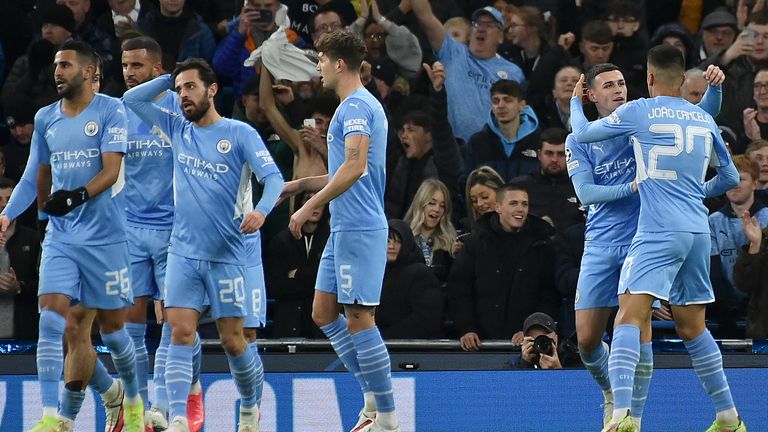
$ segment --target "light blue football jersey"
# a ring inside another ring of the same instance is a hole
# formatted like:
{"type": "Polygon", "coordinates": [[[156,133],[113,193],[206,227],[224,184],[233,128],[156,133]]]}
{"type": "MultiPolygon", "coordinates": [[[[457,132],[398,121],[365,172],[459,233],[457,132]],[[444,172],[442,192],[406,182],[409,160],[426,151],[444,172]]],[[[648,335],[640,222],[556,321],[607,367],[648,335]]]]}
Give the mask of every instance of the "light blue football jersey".
{"type": "MultiPolygon", "coordinates": [[[[632,147],[627,144],[627,137],[618,137],[592,143],[579,143],[571,133],[566,139],[566,163],[570,177],[582,172],[592,173],[595,185],[613,186],[631,183],[636,176],[636,166],[632,147]]],[[[595,245],[608,246],[629,245],[637,229],[637,223],[640,206],[640,198],[637,193],[617,200],[592,204],[588,206],[585,239],[595,245]]]]}
{"type": "Polygon", "coordinates": [[[340,103],[330,123],[327,137],[329,181],[345,160],[345,138],[355,135],[367,135],[370,139],[367,167],[363,175],[347,190],[330,202],[331,231],[356,231],[386,229],[388,225],[384,210],[384,197],[387,135],[388,123],[381,103],[364,88],[359,88],[340,103]]]}
{"type": "MultiPolygon", "coordinates": [[[[85,185],[102,170],[102,153],[110,152],[125,153],[127,146],[126,142],[127,120],[124,107],[120,100],[97,93],[85,110],[73,118],[61,113],[61,100],[38,111],[35,117],[35,129],[32,145],[36,147],[39,163],[51,165],[53,183],[52,190],[73,190],[85,185]]],[[[65,243],[84,245],[100,245],[126,241],[124,219],[115,196],[123,189],[123,172],[113,186],[89,200],[66,215],[59,217],[51,217],[47,234],[49,239],[65,243]]]]}
{"type": "MultiPolygon", "coordinates": [[[[170,229],[173,222],[173,157],[171,143],[168,136],[160,130],[159,126],[145,124],[131,109],[126,109],[128,121],[127,150],[125,157],[125,165],[126,181],[123,196],[127,225],[133,227],[159,229],[170,229]]],[[[178,98],[175,93],[167,91],[163,96],[155,101],[156,105],[171,112],[181,113],[178,98]]]]}
{"type": "Polygon", "coordinates": [[[582,114],[571,117],[575,137],[578,141],[590,143],[620,136],[630,136],[637,166],[637,178],[641,202],[638,231],[649,232],[674,232],[709,233],[706,208],[703,203],[704,193],[704,179],[708,166],[724,167],[733,163],[712,117],[702,109],[678,97],[662,96],[648,99],[638,99],[621,106],[609,116],[587,124],[582,114]]]}
{"type": "MultiPolygon", "coordinates": [[[[170,139],[173,144],[174,164],[174,192],[175,212],[169,252],[187,258],[240,265],[244,265],[246,260],[245,237],[239,230],[244,215],[253,208],[250,179],[253,171],[260,181],[271,174],[282,177],[258,133],[250,126],[242,122],[224,118],[207,127],[199,127],[182,116],[152,103],[154,96],[173,87],[173,81],[168,74],[129,90],[124,96],[125,105],[135,111],[144,122],[158,126],[170,139]]],[[[258,209],[266,214],[272,209],[258,209]]]]}

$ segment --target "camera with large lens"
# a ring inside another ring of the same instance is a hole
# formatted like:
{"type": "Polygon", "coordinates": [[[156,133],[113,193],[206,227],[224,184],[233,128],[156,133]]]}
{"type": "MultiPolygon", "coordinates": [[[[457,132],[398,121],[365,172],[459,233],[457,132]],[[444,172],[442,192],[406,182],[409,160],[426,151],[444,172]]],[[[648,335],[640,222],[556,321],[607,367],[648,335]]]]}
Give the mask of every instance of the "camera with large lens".
{"type": "Polygon", "coordinates": [[[546,335],[539,335],[534,339],[533,344],[533,349],[536,354],[544,354],[549,356],[553,356],[553,339],[546,335]]]}

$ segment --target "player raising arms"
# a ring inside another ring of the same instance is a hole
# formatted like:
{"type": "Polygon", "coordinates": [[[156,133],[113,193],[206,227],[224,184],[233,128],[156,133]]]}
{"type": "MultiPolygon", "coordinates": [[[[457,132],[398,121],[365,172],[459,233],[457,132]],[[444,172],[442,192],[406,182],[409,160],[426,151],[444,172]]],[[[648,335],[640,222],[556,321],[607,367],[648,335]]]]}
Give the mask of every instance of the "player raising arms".
{"type": "MultiPolygon", "coordinates": [[[[627,136],[620,136],[594,143],[579,143],[571,133],[566,140],[566,164],[579,200],[588,207],[584,251],[579,274],[575,310],[579,352],[585,366],[604,393],[603,425],[610,421],[613,411],[613,401],[608,374],[608,347],[602,340],[609,319],[618,304],[618,293],[619,274],[636,230],[640,201],[635,184],[636,166],[632,147],[627,136]]],[[[617,66],[604,62],[586,71],[587,99],[594,103],[601,118],[608,116],[627,101],[627,89],[624,76],[617,66]]],[[[636,370],[631,412],[639,428],[653,369],[650,320],[641,330],[640,361],[636,370]]],[[[711,65],[704,74],[710,86],[700,104],[712,117],[718,114],[722,95],[721,86],[725,76],[718,67],[711,65]]]]}
{"type": "MultiPolygon", "coordinates": [[[[638,228],[622,268],[619,283],[619,308],[609,362],[609,374],[614,402],[613,419],[603,430],[627,432],[638,430],[630,413],[634,377],[640,354],[640,332],[651,318],[651,305],[655,299],[668,300],[676,320],[676,329],[690,354],[694,368],[715,406],[718,417],[708,431],[747,431],[736,411],[722,366],[722,357],[718,347],[705,325],[705,306],[715,300],[709,278],[709,232],[706,207],[702,204],[705,195],[726,191],[738,183],[738,174],[712,117],[679,96],[685,70],[683,55],[672,46],[660,45],[649,50],[647,84],[652,98],[631,101],[604,118],[588,124],[583,114],[579,92],[575,91],[571,103],[573,132],[578,141],[588,143],[620,136],[630,136],[636,158],[638,187],[641,199],[638,228]],[[707,167],[711,162],[719,173],[711,182],[703,183],[707,167]]],[[[584,80],[583,74],[576,86],[579,90],[584,80]]]]}
{"type": "Polygon", "coordinates": [[[207,294],[234,380],[241,397],[239,432],[259,431],[259,385],[263,380],[256,359],[243,336],[243,318],[245,314],[246,239],[243,234],[253,233],[260,228],[283,188],[283,180],[264,144],[252,128],[241,122],[220,117],[212,104],[218,89],[215,73],[203,59],[188,59],[178,65],[172,76],[164,75],[127,91],[124,96],[124,103],[146,123],[156,125],[171,138],[174,153],[175,213],[167,261],[165,306],[172,333],[165,373],[172,422],[167,430],[174,432],[189,431],[186,408],[192,376],[193,346],[197,321],[207,294]],[[175,89],[179,96],[184,118],[157,106],[153,103],[157,95],[169,89],[175,89]],[[249,200],[251,169],[264,184],[264,193],[254,211],[249,200]]]}
{"type": "Polygon", "coordinates": [[[331,234],[323,253],[317,277],[313,307],[313,319],[330,340],[334,349],[346,367],[358,380],[365,397],[365,404],[352,431],[400,431],[395,412],[389,355],[374,320],[375,307],[379,302],[386,261],[388,226],[383,207],[386,141],[388,124],[382,106],[361,84],[359,70],[366,51],[363,41],[349,31],[338,31],[324,36],[315,44],[320,54],[318,66],[324,87],[335,90],[341,101],[331,121],[327,135],[329,175],[298,179],[286,185],[286,195],[310,191],[319,191],[291,216],[289,228],[296,238],[300,238],[302,226],[312,213],[330,202],[331,234]],[[343,305],[345,314],[340,316],[339,304],[343,305]]]}

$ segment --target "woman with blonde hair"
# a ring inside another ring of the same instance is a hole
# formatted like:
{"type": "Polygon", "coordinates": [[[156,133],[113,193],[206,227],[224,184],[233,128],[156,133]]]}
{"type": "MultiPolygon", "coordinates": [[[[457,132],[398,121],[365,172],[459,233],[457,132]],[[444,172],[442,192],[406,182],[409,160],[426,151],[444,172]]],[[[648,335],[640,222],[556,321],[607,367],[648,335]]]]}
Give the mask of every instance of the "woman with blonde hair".
{"type": "Polygon", "coordinates": [[[437,179],[425,179],[417,191],[404,219],[410,226],[415,239],[423,254],[425,262],[435,273],[442,282],[447,275],[452,260],[451,253],[456,234],[451,218],[452,206],[451,199],[447,186],[437,179]]]}

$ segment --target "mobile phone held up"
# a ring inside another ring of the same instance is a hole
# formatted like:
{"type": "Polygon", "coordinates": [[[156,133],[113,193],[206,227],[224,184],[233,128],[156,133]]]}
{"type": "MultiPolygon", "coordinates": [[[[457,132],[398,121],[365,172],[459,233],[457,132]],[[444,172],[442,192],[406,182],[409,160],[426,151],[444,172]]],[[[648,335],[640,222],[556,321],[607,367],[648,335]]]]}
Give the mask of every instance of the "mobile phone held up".
{"type": "Polygon", "coordinates": [[[273,20],[273,14],[272,10],[268,9],[263,9],[255,8],[251,6],[248,0],[244,0],[244,8],[249,12],[258,12],[260,17],[252,22],[255,23],[271,23],[273,20]]]}
{"type": "Polygon", "coordinates": [[[305,127],[309,127],[314,128],[316,127],[316,123],[315,119],[309,118],[305,119],[304,118],[303,125],[305,127]]]}

